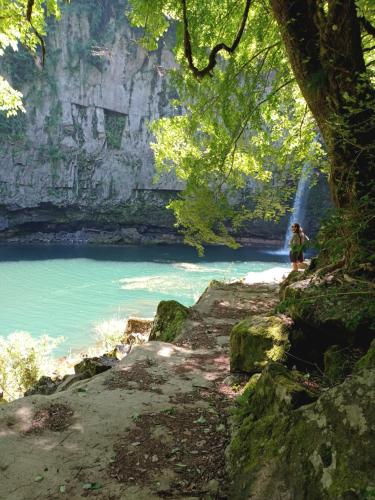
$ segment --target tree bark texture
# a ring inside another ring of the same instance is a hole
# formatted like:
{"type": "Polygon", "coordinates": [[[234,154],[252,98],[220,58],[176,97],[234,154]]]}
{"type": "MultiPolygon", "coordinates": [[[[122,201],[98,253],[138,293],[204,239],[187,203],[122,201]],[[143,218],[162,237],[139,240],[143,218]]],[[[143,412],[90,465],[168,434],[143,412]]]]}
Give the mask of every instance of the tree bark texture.
{"type": "Polygon", "coordinates": [[[330,184],[333,198],[337,207],[347,208],[360,202],[374,209],[375,191],[375,92],[367,74],[361,44],[360,21],[357,14],[354,0],[329,0],[325,2],[317,0],[270,0],[272,10],[279,25],[293,71],[300,88],[312,113],[316,120],[326,145],[331,165],[330,184]]]}

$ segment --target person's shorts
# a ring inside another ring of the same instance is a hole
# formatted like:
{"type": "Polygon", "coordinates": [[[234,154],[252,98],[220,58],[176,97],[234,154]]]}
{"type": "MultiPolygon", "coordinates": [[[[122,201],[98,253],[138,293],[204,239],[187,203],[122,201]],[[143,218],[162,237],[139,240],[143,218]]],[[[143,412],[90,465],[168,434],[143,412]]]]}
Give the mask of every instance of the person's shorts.
{"type": "Polygon", "coordinates": [[[293,252],[291,251],[289,255],[290,259],[290,262],[294,263],[303,262],[304,258],[303,253],[301,252],[293,252]]]}

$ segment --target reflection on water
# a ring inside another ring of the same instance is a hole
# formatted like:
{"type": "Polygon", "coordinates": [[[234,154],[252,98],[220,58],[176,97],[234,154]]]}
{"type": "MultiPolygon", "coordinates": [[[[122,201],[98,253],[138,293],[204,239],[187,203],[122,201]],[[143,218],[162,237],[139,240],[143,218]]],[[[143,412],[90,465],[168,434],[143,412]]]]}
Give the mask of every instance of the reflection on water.
{"type": "Polygon", "coordinates": [[[254,251],[242,248],[236,251],[221,247],[209,249],[203,259],[199,258],[193,249],[181,246],[133,247],[8,247],[0,247],[0,335],[6,336],[13,331],[28,331],[35,337],[45,333],[53,337],[63,336],[66,340],[59,348],[57,354],[65,354],[71,347],[77,349],[92,343],[94,326],[100,322],[112,319],[121,320],[129,316],[153,317],[159,300],[175,299],[188,306],[194,303],[212,279],[228,281],[241,278],[249,272],[258,273],[277,267],[288,268],[285,257],[272,255],[260,250],[254,251]]]}

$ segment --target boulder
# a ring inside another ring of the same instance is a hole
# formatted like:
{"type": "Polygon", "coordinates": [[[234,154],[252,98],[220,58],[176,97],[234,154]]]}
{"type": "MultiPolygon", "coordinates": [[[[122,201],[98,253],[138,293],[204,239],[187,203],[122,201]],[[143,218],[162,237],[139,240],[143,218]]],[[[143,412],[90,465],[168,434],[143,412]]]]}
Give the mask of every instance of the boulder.
{"type": "Polygon", "coordinates": [[[167,342],[172,342],[181,332],[182,326],[188,315],[189,309],[178,302],[173,300],[168,301],[162,301],[159,303],[151,332],[149,340],[155,340],[167,342]]]}
{"type": "Polygon", "coordinates": [[[135,333],[139,333],[143,334],[148,333],[151,329],[153,324],[153,320],[151,319],[147,319],[135,317],[129,317],[127,321],[125,332],[125,336],[135,333]]]}
{"type": "Polygon", "coordinates": [[[295,387],[296,381],[289,386],[289,374],[273,375],[272,368],[267,374],[263,375],[247,395],[248,403],[238,408],[235,417],[235,430],[228,451],[229,471],[231,479],[231,500],[248,498],[262,500],[266,498],[281,498],[285,500],[306,499],[369,499],[374,497],[375,483],[373,465],[375,461],[374,433],[375,397],[375,369],[362,371],[346,379],[343,383],[325,391],[315,402],[299,400],[299,391],[288,387],[295,387]]]}
{"type": "Polygon", "coordinates": [[[270,363],[261,374],[254,374],[247,383],[242,394],[236,401],[237,407],[241,409],[239,413],[246,416],[250,414],[254,420],[258,420],[268,415],[272,415],[286,413],[301,406],[312,402],[317,399],[317,395],[304,385],[304,377],[298,370],[289,370],[283,365],[276,363],[270,363]]]}
{"type": "Polygon", "coordinates": [[[124,242],[124,243],[139,244],[141,243],[142,236],[138,231],[136,228],[125,228],[121,229],[121,236],[124,242]]]}
{"type": "Polygon", "coordinates": [[[302,359],[319,364],[320,366],[324,365],[324,354],[330,346],[335,345],[345,348],[345,347],[367,349],[375,334],[375,306],[371,296],[372,292],[367,285],[352,279],[346,275],[341,276],[338,269],[336,272],[322,276],[314,275],[302,280],[295,281],[284,286],[281,296],[283,300],[279,306],[278,310],[289,314],[293,321],[298,335],[290,334],[291,353],[302,359]],[[304,331],[301,337],[300,331],[304,331]]]}
{"type": "Polygon", "coordinates": [[[24,396],[28,396],[37,394],[48,395],[53,394],[56,390],[61,381],[60,379],[55,379],[55,380],[48,376],[41,376],[35,384],[24,393],[24,396]]]}
{"type": "Polygon", "coordinates": [[[281,300],[285,300],[285,292],[286,288],[290,286],[290,285],[299,281],[303,280],[304,276],[304,274],[303,274],[298,271],[291,271],[285,279],[280,283],[279,292],[279,296],[281,300]]]}
{"type": "Polygon", "coordinates": [[[103,356],[102,357],[84,358],[81,362],[74,366],[74,370],[75,374],[84,374],[88,378],[103,372],[109,369],[118,361],[114,358],[103,356]]]}
{"type": "Polygon", "coordinates": [[[234,326],[230,335],[230,369],[234,372],[238,371],[252,373],[261,371],[270,361],[282,361],[285,355],[285,351],[288,347],[288,336],[286,323],[283,319],[277,316],[253,316],[248,319],[243,320],[234,326]]]}

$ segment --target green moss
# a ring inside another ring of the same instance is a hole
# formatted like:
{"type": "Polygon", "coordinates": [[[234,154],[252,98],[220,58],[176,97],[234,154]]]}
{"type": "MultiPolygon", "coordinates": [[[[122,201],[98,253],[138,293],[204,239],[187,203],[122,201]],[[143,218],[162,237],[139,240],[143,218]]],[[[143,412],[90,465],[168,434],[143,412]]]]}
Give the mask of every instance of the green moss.
{"type": "Polygon", "coordinates": [[[3,70],[9,76],[14,87],[19,89],[27,82],[32,82],[38,77],[38,69],[33,57],[31,51],[27,50],[23,45],[19,44],[17,52],[10,48],[6,48],[3,60],[3,70]]]}
{"type": "Polygon", "coordinates": [[[94,139],[96,140],[98,137],[99,136],[98,131],[98,121],[96,111],[95,109],[92,115],[92,134],[94,139]]]}
{"type": "Polygon", "coordinates": [[[108,370],[111,366],[103,363],[101,359],[97,357],[91,358],[84,358],[81,362],[74,366],[74,370],[75,374],[83,374],[88,377],[92,377],[97,374],[101,373],[108,370]]]}
{"type": "Polygon", "coordinates": [[[158,305],[156,316],[150,335],[150,340],[158,340],[168,342],[172,342],[181,332],[182,326],[188,315],[188,311],[189,309],[176,301],[172,300],[170,301],[161,301],[158,305]]]}
{"type": "Polygon", "coordinates": [[[365,355],[356,363],[355,367],[355,371],[357,372],[363,369],[371,369],[375,368],[375,338],[371,343],[370,347],[365,355]]]}
{"type": "Polygon", "coordinates": [[[351,373],[353,366],[352,360],[351,353],[349,349],[334,345],[329,348],[324,354],[324,374],[326,378],[330,384],[334,384],[343,381],[346,376],[351,373]]]}
{"type": "Polygon", "coordinates": [[[307,405],[293,395],[302,394],[305,388],[298,383],[298,374],[274,363],[266,369],[254,386],[254,377],[250,380],[248,388],[237,406],[234,421],[234,433],[228,451],[229,467],[233,488],[231,494],[232,499],[253,498],[277,498],[280,491],[284,492],[286,498],[303,498],[307,500],[323,499],[359,499],[370,498],[374,490],[373,469],[375,450],[372,444],[371,424],[373,420],[375,396],[374,391],[375,371],[367,372],[366,377],[354,375],[344,383],[325,392],[317,401],[307,405]],[[244,399],[248,399],[246,407],[244,399]]]}
{"type": "Polygon", "coordinates": [[[16,116],[6,117],[4,113],[0,113],[0,139],[13,143],[17,141],[23,141],[25,137],[26,133],[27,125],[27,116],[25,113],[19,112],[16,116]]]}
{"type": "Polygon", "coordinates": [[[297,371],[291,371],[279,364],[275,363],[270,363],[260,376],[255,374],[249,381],[242,395],[237,399],[236,404],[239,410],[237,413],[241,419],[246,414],[251,413],[255,419],[259,419],[269,414],[279,414],[312,402],[316,399],[316,395],[304,387],[298,380],[302,380],[302,375],[297,371]]]}
{"type": "Polygon", "coordinates": [[[50,113],[46,116],[44,124],[44,131],[49,137],[51,142],[56,139],[57,133],[58,133],[58,129],[61,123],[62,117],[62,104],[60,100],[56,100],[53,104],[50,109],[50,113]]]}
{"type": "Polygon", "coordinates": [[[121,113],[116,112],[105,109],[104,111],[105,123],[105,130],[107,142],[108,147],[112,149],[120,149],[121,145],[122,136],[124,129],[126,121],[126,115],[121,113]]]}
{"type": "Polygon", "coordinates": [[[266,317],[262,316],[254,316],[250,318],[242,321],[233,327],[230,337],[230,363],[231,371],[236,371],[253,372],[260,371],[269,361],[279,361],[283,360],[288,343],[286,329],[283,320],[275,316],[266,317]]]}
{"type": "Polygon", "coordinates": [[[375,310],[374,291],[364,282],[347,282],[343,280],[337,282],[333,276],[327,280],[319,280],[311,283],[309,278],[304,280],[295,282],[283,288],[282,296],[284,300],[278,305],[278,310],[289,313],[293,320],[308,327],[324,331],[327,340],[337,338],[337,343],[341,345],[352,345],[365,342],[374,337],[375,333],[375,310]]]}

